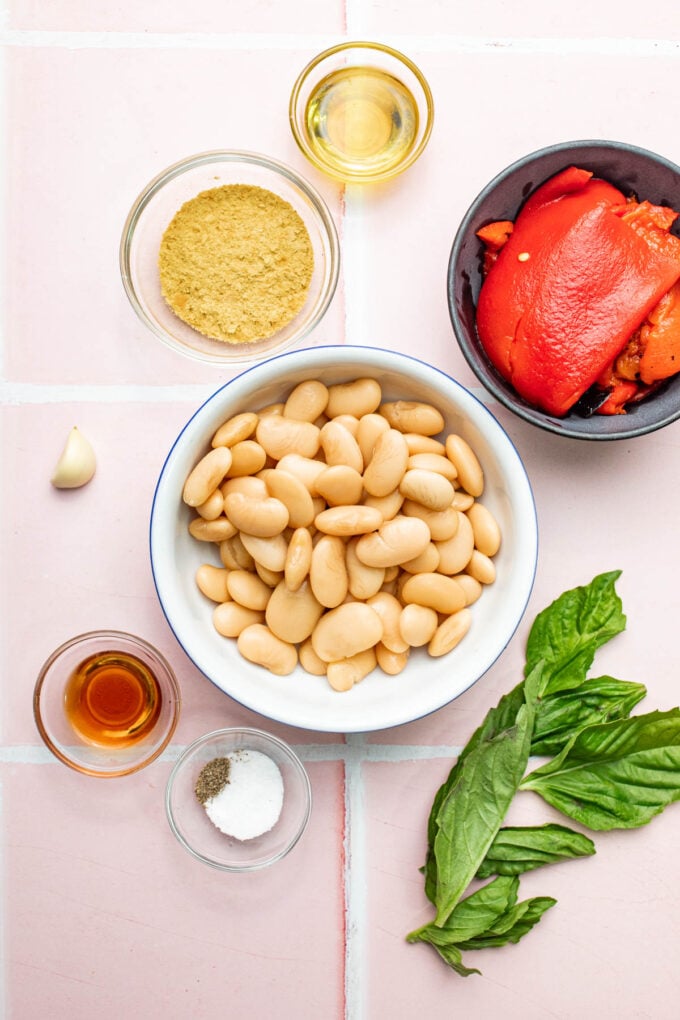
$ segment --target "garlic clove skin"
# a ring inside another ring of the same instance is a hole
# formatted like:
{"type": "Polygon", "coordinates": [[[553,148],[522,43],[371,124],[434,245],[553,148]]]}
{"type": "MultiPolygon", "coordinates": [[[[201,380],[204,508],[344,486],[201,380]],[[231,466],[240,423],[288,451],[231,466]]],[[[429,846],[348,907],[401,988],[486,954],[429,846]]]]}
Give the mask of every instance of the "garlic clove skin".
{"type": "Polygon", "coordinates": [[[83,486],[89,482],[95,473],[96,463],[94,451],[91,445],[78,428],[74,426],[68,436],[65,446],[55,468],[51,481],[54,487],[60,489],[77,488],[83,486]]]}

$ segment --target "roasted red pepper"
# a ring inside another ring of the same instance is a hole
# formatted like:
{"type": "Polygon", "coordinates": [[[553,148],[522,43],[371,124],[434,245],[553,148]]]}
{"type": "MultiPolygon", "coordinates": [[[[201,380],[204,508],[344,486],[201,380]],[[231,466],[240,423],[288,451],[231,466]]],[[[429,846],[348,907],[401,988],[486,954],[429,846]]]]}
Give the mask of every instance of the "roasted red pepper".
{"type": "Polygon", "coordinates": [[[560,417],[598,380],[612,390],[610,406],[601,408],[606,413],[617,413],[643,387],[680,370],[680,291],[672,288],[680,278],[680,240],[668,231],[678,214],[673,210],[630,201],[617,189],[586,170],[571,167],[547,181],[526,201],[513,226],[505,221],[482,228],[480,235],[486,244],[485,275],[476,313],[479,338],[494,365],[526,401],[560,417]],[[633,337],[637,346],[637,362],[634,377],[618,374],[615,363],[633,337]]]}

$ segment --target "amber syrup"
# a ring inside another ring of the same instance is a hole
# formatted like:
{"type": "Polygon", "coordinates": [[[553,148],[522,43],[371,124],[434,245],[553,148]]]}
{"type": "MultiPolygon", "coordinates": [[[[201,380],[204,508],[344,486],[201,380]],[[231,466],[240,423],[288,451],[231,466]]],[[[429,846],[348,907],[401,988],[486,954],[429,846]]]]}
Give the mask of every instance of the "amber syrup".
{"type": "Polygon", "coordinates": [[[92,655],[79,665],[68,680],[65,691],[65,709],[67,717],[74,730],[87,742],[98,746],[122,748],[135,744],[147,736],[157,722],[161,707],[161,694],[158,682],[151,670],[138,657],[114,650],[92,655]]]}

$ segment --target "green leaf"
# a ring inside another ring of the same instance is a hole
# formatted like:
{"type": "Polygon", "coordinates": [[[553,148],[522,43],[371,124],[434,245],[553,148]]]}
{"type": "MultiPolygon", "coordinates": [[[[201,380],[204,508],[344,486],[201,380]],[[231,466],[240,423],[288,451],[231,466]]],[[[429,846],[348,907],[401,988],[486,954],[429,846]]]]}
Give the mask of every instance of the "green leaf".
{"type": "Polygon", "coordinates": [[[445,926],[427,925],[406,937],[409,942],[422,941],[433,946],[446,963],[463,976],[481,971],[463,965],[462,951],[489,948],[517,942],[538,922],[545,911],[555,904],[556,900],[549,897],[536,897],[517,904],[518,879],[510,877],[498,877],[460,902],[450,916],[445,926]]]}
{"type": "Polygon", "coordinates": [[[614,679],[608,676],[588,679],[574,690],[561,690],[538,703],[531,749],[531,755],[557,755],[578,730],[590,725],[628,717],[634,706],[646,696],[645,685],[614,679]]]}
{"type": "Polygon", "coordinates": [[[525,702],[524,683],[520,683],[512,690],[501,698],[498,705],[488,711],[483,721],[468,741],[449,773],[447,778],[435,794],[428,821],[428,849],[424,867],[426,896],[435,904],[437,879],[437,868],[434,850],[435,839],[439,828],[437,819],[443,803],[458,781],[465,759],[484,741],[488,741],[514,725],[519,710],[525,702]]]}
{"type": "MultiPolygon", "coordinates": [[[[508,876],[520,874],[548,864],[556,863],[560,861],[593,855],[596,851],[593,842],[586,836],[562,825],[549,823],[541,826],[507,827],[500,829],[477,873],[477,878],[484,879],[493,874],[508,876]]],[[[453,918],[459,908],[455,908],[453,918]]]]}
{"type": "Polygon", "coordinates": [[[647,823],[666,806],[680,798],[680,709],[676,708],[665,712],[655,712],[589,727],[580,731],[558,756],[526,777],[520,786],[538,793],[557,810],[596,831],[637,827],[647,823]]]}
{"type": "Polygon", "coordinates": [[[461,943],[485,932],[517,902],[519,882],[515,876],[499,876],[459,902],[447,921],[445,929],[437,929],[447,933],[451,941],[461,943]]]}
{"type": "Polygon", "coordinates": [[[461,976],[467,977],[473,974],[482,974],[477,968],[468,968],[462,962],[462,955],[460,949],[454,945],[446,945],[434,947],[445,963],[461,976]]]}
{"type": "Polygon", "coordinates": [[[536,693],[540,686],[543,664],[539,663],[524,683],[526,703],[519,708],[514,724],[487,739],[482,737],[465,755],[452,787],[441,804],[436,820],[437,829],[433,847],[436,869],[435,905],[437,910],[435,925],[443,926],[477,871],[500,827],[526,769],[531,741],[536,693]]]}
{"type": "Polygon", "coordinates": [[[461,951],[457,943],[462,940],[466,941],[482,935],[505,915],[517,902],[518,879],[511,877],[499,877],[473,893],[459,903],[453,911],[444,927],[428,924],[407,936],[409,942],[423,941],[433,946],[443,960],[459,974],[465,976],[475,973],[480,974],[479,970],[467,967],[463,964],[461,951]]]}
{"type": "Polygon", "coordinates": [[[557,903],[553,897],[535,897],[516,904],[500,917],[489,930],[481,935],[458,944],[458,950],[468,950],[498,947],[511,943],[515,944],[537,924],[545,912],[557,903]]]}
{"type": "Polygon", "coordinates": [[[525,675],[529,674],[539,660],[544,660],[545,666],[541,696],[580,686],[585,679],[597,649],[625,628],[626,620],[614,586],[621,572],[613,571],[596,576],[587,586],[575,588],[564,593],[537,616],[530,632],[527,644],[525,675]]]}
{"type": "Polygon", "coordinates": [[[457,943],[482,934],[517,902],[518,879],[514,877],[501,876],[490,882],[459,902],[447,920],[442,928],[430,923],[406,936],[408,942],[423,941],[438,946],[457,943]]]}

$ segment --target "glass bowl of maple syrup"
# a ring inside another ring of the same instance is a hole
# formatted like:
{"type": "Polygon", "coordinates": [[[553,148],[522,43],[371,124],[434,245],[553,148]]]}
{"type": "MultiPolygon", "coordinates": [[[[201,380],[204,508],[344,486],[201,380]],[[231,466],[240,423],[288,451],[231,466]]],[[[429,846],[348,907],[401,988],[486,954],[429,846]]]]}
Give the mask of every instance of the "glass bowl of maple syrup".
{"type": "Polygon", "coordinates": [[[420,69],[407,56],[381,43],[356,41],[338,44],[320,53],[302,70],[295,83],[290,97],[289,116],[292,133],[300,149],[311,163],[329,176],[347,183],[373,183],[390,179],[403,172],[417,160],[427,144],[432,130],[434,111],[432,92],[420,69]]]}
{"type": "Polygon", "coordinates": [[[181,701],[179,687],[172,669],[162,655],[144,639],[112,629],[81,634],[65,642],[50,655],[40,670],[34,693],[34,716],[40,735],[51,752],[62,762],[76,771],[90,776],[114,778],[136,772],[156,759],[167,746],[177,725],[181,701]]]}

